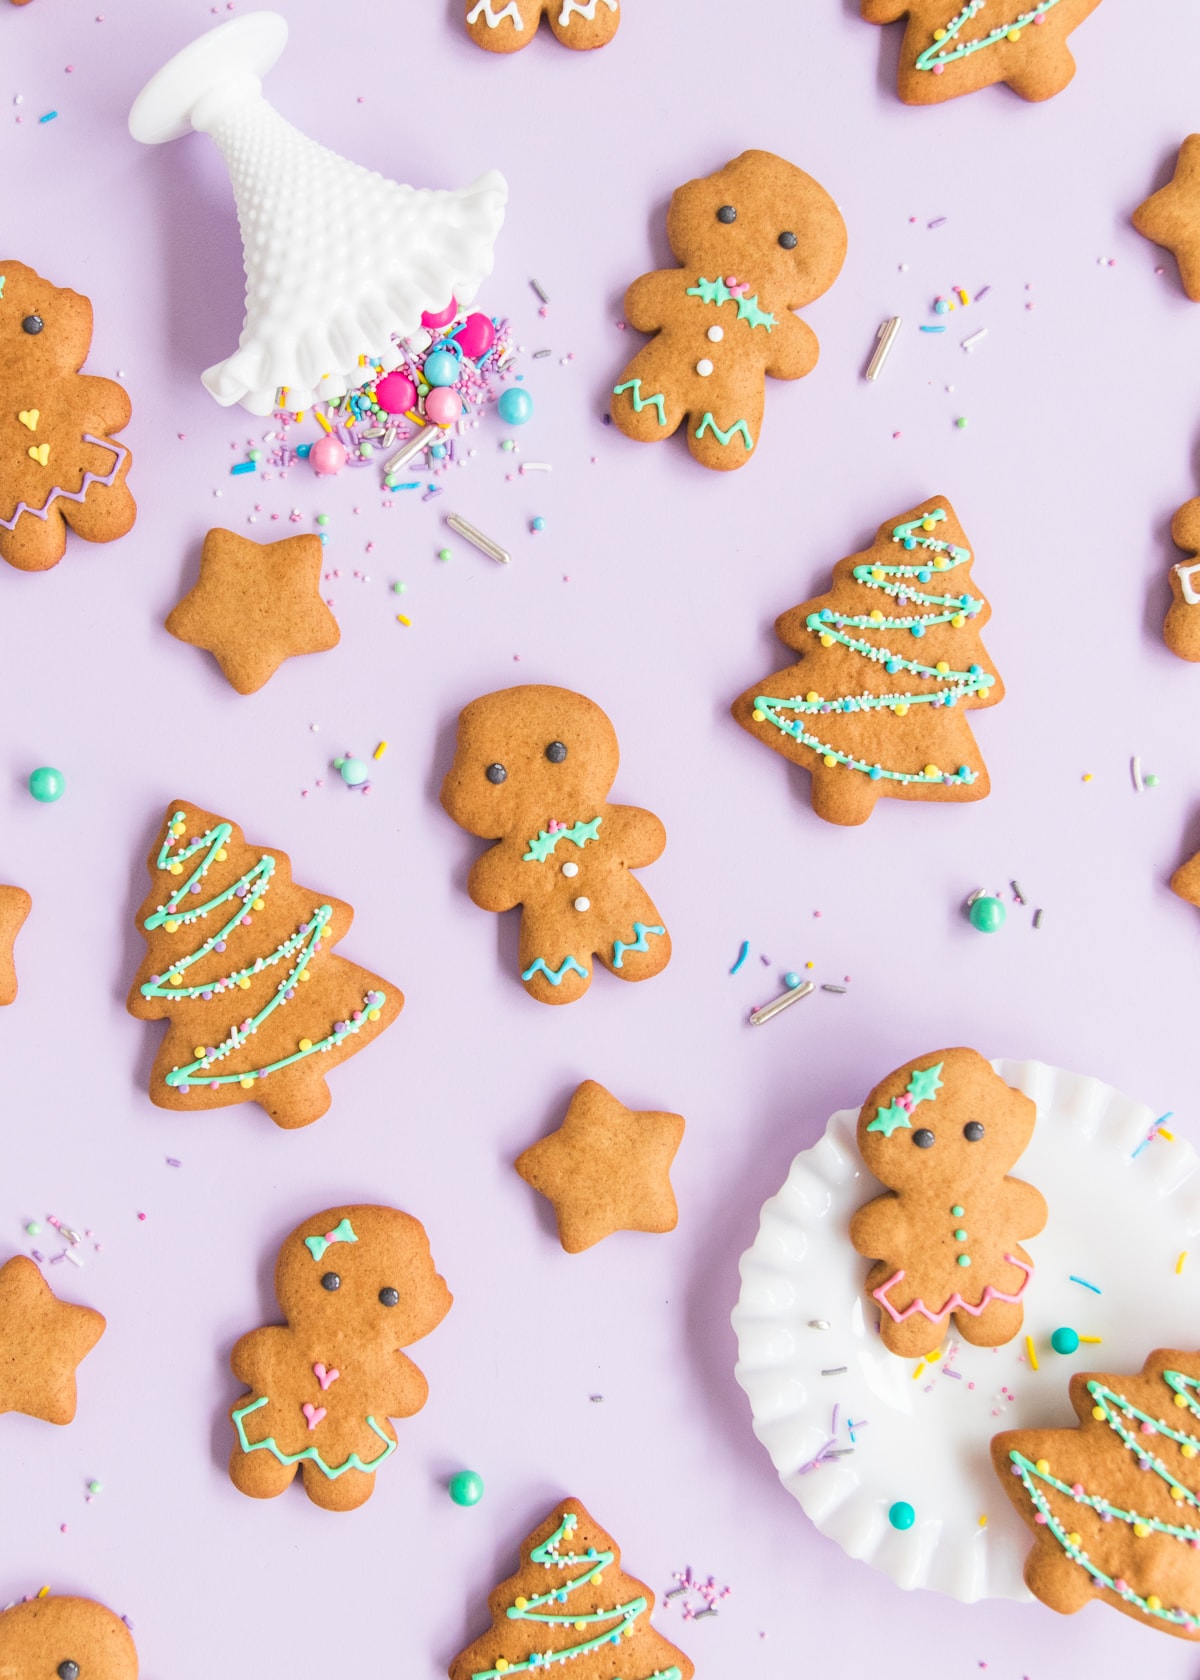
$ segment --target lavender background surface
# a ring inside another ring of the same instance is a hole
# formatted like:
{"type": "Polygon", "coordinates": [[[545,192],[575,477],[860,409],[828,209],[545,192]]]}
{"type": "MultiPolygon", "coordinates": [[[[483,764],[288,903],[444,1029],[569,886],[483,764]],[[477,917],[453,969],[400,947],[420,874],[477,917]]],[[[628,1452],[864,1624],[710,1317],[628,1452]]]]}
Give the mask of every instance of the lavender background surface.
{"type": "Polygon", "coordinates": [[[81,1370],[79,1417],[67,1431],[14,1415],[0,1419],[0,1603],[48,1584],[101,1598],[131,1618],[148,1680],[273,1673],[433,1676],[487,1623],[485,1595],[514,1566],[518,1541],[565,1492],[583,1497],[659,1595],[686,1564],[733,1587],[718,1619],[684,1626],[676,1603],[655,1613],[708,1677],[888,1672],[895,1677],[1118,1675],[1151,1662],[1159,1680],[1195,1675],[1196,1653],[1097,1607],[1072,1620],[1009,1603],[969,1607],[897,1589],[818,1536],[776,1479],[733,1377],[737,1261],[794,1154],[892,1065],[947,1043],[1089,1071],[1164,1111],[1194,1143],[1200,916],[1167,892],[1169,873],[1200,842],[1199,675],[1162,645],[1171,513],[1197,489],[1199,310],[1182,296],[1173,262],[1128,226],[1195,123],[1200,14],[1171,0],[1109,0],[1076,34],[1077,80],[1043,107],[997,88],[933,110],[906,110],[893,94],[899,32],[863,25],[853,0],[629,0],[621,34],[603,53],[572,55],[546,35],[509,61],[478,52],[462,33],[459,1],[280,0],[293,36],[265,91],[280,111],[331,148],[415,185],[461,185],[492,164],[509,177],[511,204],[483,305],[514,319],[536,411],[518,443],[555,470],[510,481],[494,413],[437,500],[382,507],[374,472],[229,478],[229,466],[271,426],[209,400],[198,371],[233,348],[241,323],[240,243],[223,165],[204,137],[143,149],[124,128],[131,98],[160,61],[229,10],[176,0],[40,0],[0,11],[0,251],[93,298],[97,324],[89,371],[121,375],[132,396],[136,530],[107,549],[75,542],[50,574],[0,569],[0,878],[28,887],[36,905],[18,945],[21,997],[0,1015],[0,1256],[29,1247],[23,1223],[55,1213],[103,1245],[47,1270],[60,1293],[103,1310],[110,1329],[81,1370]],[[145,1092],[156,1031],[125,1015],[148,843],[176,796],[193,798],[289,853],[297,880],[352,901],[357,922],[340,949],[400,984],[409,999],[398,1025],[334,1075],[328,1117],[289,1136],[251,1104],[189,1118],[154,1109],[145,1092]],[[770,626],[888,518],[934,493],[952,497],[973,545],[1007,700],[974,720],[994,792],[978,806],[881,803],[865,828],[840,832],[810,813],[806,779],[733,725],[728,700],[783,661],[770,626]],[[593,696],[615,721],[624,755],[614,797],[661,814],[669,849],[642,878],[672,928],[676,957],[661,979],[631,989],[601,973],[585,1001],[556,1011],[533,1004],[515,979],[516,922],[474,910],[463,887],[476,846],[436,804],[461,705],[514,682],[557,682],[593,696]],[[600,423],[609,387],[641,338],[616,330],[627,282],[667,259],[662,218],[671,189],[753,145],[791,157],[834,193],[849,225],[850,253],[838,285],[806,313],[823,346],[812,377],[770,389],[759,457],[736,475],[706,474],[676,443],[639,448],[600,423]],[[339,1518],[292,1496],[251,1503],[227,1481],[229,1346],[276,1313],[269,1283],[278,1242],[300,1217],[355,1198],[393,1202],[421,1217],[457,1303],[416,1355],[432,1391],[366,1508],[339,1518]],[[325,512],[342,644],[243,698],[161,626],[217,522],[261,539],[309,528],[325,512]],[[682,1219],[668,1238],[621,1235],[572,1258],[510,1161],[557,1120],[581,1078],[689,1121],[674,1175],[682,1219]],[[1016,877],[1046,917],[1040,933],[1016,906],[998,938],[977,936],[959,911],[966,892],[1016,877]],[[809,960],[818,981],[851,982],[751,1031],[745,1015],[809,960]],[[390,741],[366,799],[342,788],[328,759],[390,741]],[[454,509],[509,544],[514,563],[499,568],[444,531],[454,509]],[[861,378],[880,319],[898,312],[906,325],[879,384],[861,378]],[[991,294],[923,336],[932,298],[956,284],[991,294]],[[65,770],[67,796],[43,808],[23,788],[38,763],[65,770]],[[468,1465],[487,1479],[483,1504],[456,1509],[443,1478],[468,1465]],[[1130,785],[1132,753],[1162,784],[1140,795],[1130,785]],[[553,299],[541,319],[530,275],[553,299]]]}

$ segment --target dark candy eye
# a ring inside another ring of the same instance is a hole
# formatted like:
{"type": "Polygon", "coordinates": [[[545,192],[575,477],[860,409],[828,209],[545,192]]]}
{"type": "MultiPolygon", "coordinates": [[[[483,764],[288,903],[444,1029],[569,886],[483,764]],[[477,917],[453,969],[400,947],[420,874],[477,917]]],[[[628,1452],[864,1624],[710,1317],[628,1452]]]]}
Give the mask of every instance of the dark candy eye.
{"type": "Polygon", "coordinates": [[[730,205],[726,205],[719,208],[717,212],[717,217],[718,221],[724,224],[731,224],[736,220],[737,214],[736,208],[730,205]]]}
{"type": "Polygon", "coordinates": [[[330,1292],[334,1292],[340,1288],[341,1278],[337,1273],[331,1271],[322,1275],[320,1280],[322,1288],[330,1292]]]}
{"type": "Polygon", "coordinates": [[[398,1304],[399,1298],[399,1291],[392,1287],[385,1287],[379,1291],[378,1300],[386,1307],[391,1308],[398,1304]]]}
{"type": "Polygon", "coordinates": [[[982,1123],[975,1120],[966,1124],[963,1129],[964,1138],[970,1142],[979,1141],[984,1135],[985,1129],[982,1123]]]}
{"type": "Polygon", "coordinates": [[[791,250],[795,248],[798,242],[797,237],[793,232],[785,231],[778,236],[778,244],[783,248],[787,250],[791,250]]]}
{"type": "Polygon", "coordinates": [[[506,780],[507,774],[506,768],[498,762],[488,765],[485,772],[487,780],[493,784],[499,784],[506,780]]]}
{"type": "Polygon", "coordinates": [[[41,317],[35,314],[31,314],[22,320],[22,330],[28,334],[35,335],[43,331],[44,323],[41,317]]]}
{"type": "Polygon", "coordinates": [[[919,1128],[912,1133],[912,1141],[915,1146],[922,1149],[927,1149],[933,1146],[935,1142],[935,1136],[932,1130],[925,1128],[919,1128]]]}
{"type": "Polygon", "coordinates": [[[60,1663],[56,1669],[60,1680],[78,1680],[80,1670],[77,1662],[68,1659],[60,1663]]]}
{"type": "Polygon", "coordinates": [[[567,755],[567,747],[559,741],[553,741],[547,747],[545,753],[546,758],[551,762],[557,764],[563,762],[567,755]]]}

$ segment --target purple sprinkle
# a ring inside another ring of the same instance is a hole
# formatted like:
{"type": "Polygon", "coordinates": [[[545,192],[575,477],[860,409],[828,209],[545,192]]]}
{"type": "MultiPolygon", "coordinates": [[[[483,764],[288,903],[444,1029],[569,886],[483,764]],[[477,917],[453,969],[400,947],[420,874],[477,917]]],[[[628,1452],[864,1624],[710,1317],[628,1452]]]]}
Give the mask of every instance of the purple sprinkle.
{"type": "Polygon", "coordinates": [[[944,216],[931,220],[927,225],[931,230],[939,227],[945,224],[948,219],[944,216]]]}
{"type": "Polygon", "coordinates": [[[150,984],[157,985],[161,983],[161,976],[157,974],[152,974],[150,977],[150,984]]]}
{"type": "Polygon", "coordinates": [[[211,990],[205,990],[201,995],[203,1001],[207,1002],[212,1000],[213,994],[211,990]]]}
{"type": "Polygon", "coordinates": [[[224,952],[226,948],[226,943],[224,940],[216,941],[214,948],[217,952],[224,952]]]}
{"type": "Polygon", "coordinates": [[[289,988],[284,994],[285,1000],[291,1001],[295,994],[294,988],[289,988]]]}
{"type": "Polygon", "coordinates": [[[962,1380],[962,1374],[950,1368],[943,1368],[943,1375],[954,1379],[955,1380],[962,1380]]]}
{"type": "Polygon", "coordinates": [[[192,893],[197,894],[201,891],[201,883],[196,882],[191,884],[189,889],[192,893]]]}
{"type": "Polygon", "coordinates": [[[173,1168],[181,1168],[182,1162],[178,1159],[169,1157],[165,1159],[167,1165],[173,1168]]]}

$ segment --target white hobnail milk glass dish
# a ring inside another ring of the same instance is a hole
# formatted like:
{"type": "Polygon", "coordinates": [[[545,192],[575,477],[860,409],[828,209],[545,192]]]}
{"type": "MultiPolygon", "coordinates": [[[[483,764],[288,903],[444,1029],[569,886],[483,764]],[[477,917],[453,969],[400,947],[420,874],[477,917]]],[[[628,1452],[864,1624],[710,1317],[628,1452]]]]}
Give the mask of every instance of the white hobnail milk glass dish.
{"type": "Polygon", "coordinates": [[[781,1191],[763,1206],[757,1239],[741,1258],[742,1291],[732,1317],[738,1341],[737,1379],[749,1397],[755,1429],[781,1479],[820,1532],[906,1588],[925,1587],[969,1603],[985,1598],[1028,1599],[1022,1573],[1031,1539],[991,1469],[991,1436],[1010,1428],[1073,1425],[1067,1380],[1077,1370],[1137,1371],[1154,1347],[1200,1347],[1200,1251],[1177,1270],[1180,1254],[1200,1245],[1200,1158],[1183,1140],[1145,1142],[1157,1119],[1152,1110],[1098,1081],[1036,1062],[993,1061],[999,1076],[1035,1100],[1039,1114],[1033,1140],[1012,1172],[1040,1188],[1050,1206],[1046,1229],[1025,1245],[1034,1262],[1021,1336],[998,1350],[974,1347],[949,1332],[941,1358],[923,1367],[884,1348],[862,1290],[869,1263],[852,1249],[847,1232],[852,1212],[884,1189],[863,1165],[854,1140],[858,1110],[834,1113],[820,1142],[796,1156],[781,1191]],[[1051,1351],[1049,1336],[1059,1326],[1103,1338],[1066,1358],[1051,1351]],[[834,1406],[838,1409],[835,1451],[851,1447],[847,1423],[857,1423],[852,1452],[806,1469],[831,1439],[834,1406]],[[903,1500],[915,1509],[913,1527],[898,1531],[889,1521],[890,1506],[903,1500]],[[1028,1363],[1024,1333],[1032,1337],[1039,1370],[1028,1363]]]}
{"type": "Polygon", "coordinates": [[[362,383],[361,355],[369,355],[391,368],[402,359],[393,341],[421,333],[421,314],[470,303],[493,266],[493,246],[502,222],[508,186],[493,169],[462,190],[440,191],[403,186],[339,156],[304,136],[273,109],[262,94],[261,76],[276,62],[287,41],[287,23],[274,12],[255,12],[224,23],[184,48],[148,81],[129,112],[133,137],[149,145],[175,139],[193,129],[209,134],[223,154],[233,185],[242,237],[246,280],[245,321],[237,350],[202,374],[203,383],[222,406],[239,402],[257,416],[273,412],[281,387],[292,410],[339,396],[362,383]]]}

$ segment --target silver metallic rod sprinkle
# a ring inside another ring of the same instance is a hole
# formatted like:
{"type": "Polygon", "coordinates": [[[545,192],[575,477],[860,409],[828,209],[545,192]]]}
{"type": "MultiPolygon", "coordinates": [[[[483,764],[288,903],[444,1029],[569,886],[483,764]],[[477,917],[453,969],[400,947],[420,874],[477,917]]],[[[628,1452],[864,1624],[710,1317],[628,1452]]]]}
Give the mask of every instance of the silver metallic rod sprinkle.
{"type": "Polygon", "coordinates": [[[61,1235],[72,1245],[77,1244],[82,1240],[80,1234],[68,1226],[60,1224],[58,1228],[61,1235]]]}
{"type": "Polygon", "coordinates": [[[708,1617],[715,1617],[720,1613],[714,1608],[710,1607],[694,1613],[692,1620],[704,1619],[708,1617]]]}
{"type": "Polygon", "coordinates": [[[821,989],[826,992],[841,994],[847,993],[847,987],[840,985],[829,983],[823,983],[821,989]]]}
{"type": "Polygon", "coordinates": [[[406,441],[398,451],[383,464],[384,476],[390,476],[403,468],[433,441],[437,434],[436,429],[424,424],[413,437],[406,441]]]}
{"type": "Polygon", "coordinates": [[[877,344],[866,371],[865,377],[869,381],[877,380],[890,353],[893,344],[902,324],[902,318],[897,316],[882,323],[877,334],[877,344]]]}
{"type": "Polygon", "coordinates": [[[984,327],[970,335],[961,342],[961,347],[965,350],[970,351],[974,345],[988,334],[988,328],[984,327]]]}
{"type": "Polygon", "coordinates": [[[830,1328],[829,1320],[821,1319],[809,1321],[808,1327],[819,1330],[826,1330],[830,1328]]]}
{"type": "Polygon", "coordinates": [[[548,357],[552,354],[551,349],[547,348],[545,349],[541,349],[533,353],[533,359],[540,359],[548,357]]]}
{"type": "Polygon", "coordinates": [[[829,1449],[822,1456],[826,1458],[839,1458],[843,1456],[852,1456],[855,1450],[853,1447],[838,1449],[829,1449]]]}
{"type": "Polygon", "coordinates": [[[1135,791],[1139,792],[1143,791],[1143,784],[1140,760],[1140,756],[1134,756],[1131,760],[1131,776],[1135,791]]]}
{"type": "Polygon", "coordinates": [[[843,1374],[848,1370],[847,1366],[823,1369],[821,1372],[822,1376],[827,1376],[843,1374]]]}
{"type": "Polygon", "coordinates": [[[447,525],[459,535],[489,557],[500,563],[509,563],[511,558],[509,553],[468,522],[456,514],[449,514],[446,518],[447,525]]]}
{"type": "Polygon", "coordinates": [[[1035,913],[1033,919],[1033,924],[1034,929],[1038,929],[1042,926],[1043,910],[1039,908],[1035,913]]]}
{"type": "Polygon", "coordinates": [[[539,471],[552,472],[552,464],[539,462],[523,462],[520,467],[521,474],[531,471],[541,472],[539,471]]]}
{"type": "Polygon", "coordinates": [[[811,981],[806,981],[786,992],[767,1005],[754,1011],[749,1017],[750,1024],[759,1025],[768,1021],[795,1002],[800,1000],[812,993],[815,989],[815,984],[811,981]]]}
{"type": "Polygon", "coordinates": [[[686,1585],[681,1585],[672,1589],[664,1594],[664,1599],[669,1600],[674,1598],[683,1594],[688,1590],[686,1585]]]}
{"type": "Polygon", "coordinates": [[[1011,880],[1010,885],[1017,902],[1022,905],[1026,904],[1027,900],[1021,889],[1019,883],[1015,880],[1011,880]]]}
{"type": "Polygon", "coordinates": [[[550,300],[547,294],[537,280],[531,278],[529,283],[543,304],[548,304],[550,300]]]}

